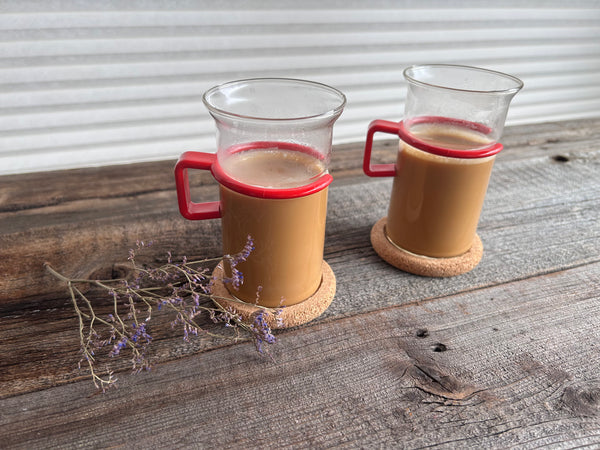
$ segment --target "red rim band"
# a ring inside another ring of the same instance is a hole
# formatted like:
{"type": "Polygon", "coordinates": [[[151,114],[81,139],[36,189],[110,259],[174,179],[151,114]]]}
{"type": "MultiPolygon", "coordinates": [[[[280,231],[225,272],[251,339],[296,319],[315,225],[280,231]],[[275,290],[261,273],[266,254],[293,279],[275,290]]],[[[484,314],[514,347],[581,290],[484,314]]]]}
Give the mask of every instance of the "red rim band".
{"type": "MultiPolygon", "coordinates": [[[[315,180],[308,184],[296,187],[286,188],[275,188],[252,185],[245,183],[234,178],[227,174],[217,160],[211,165],[211,172],[216,180],[221,184],[230,189],[243,194],[259,198],[280,199],[285,199],[301,197],[315,193],[327,187],[333,180],[332,176],[327,172],[320,175],[315,180]]],[[[325,159],[323,155],[310,147],[299,144],[285,142],[271,141],[261,141],[237,145],[228,149],[228,153],[237,153],[250,150],[273,148],[302,152],[321,160],[325,159]]]]}
{"type": "MultiPolygon", "coordinates": [[[[451,149],[433,145],[417,138],[407,130],[403,120],[398,125],[398,135],[402,141],[414,147],[432,154],[448,157],[463,159],[472,159],[489,157],[498,153],[503,149],[502,144],[498,143],[491,144],[482,148],[465,150],[451,149]]],[[[455,119],[436,116],[423,116],[410,121],[411,125],[429,123],[440,123],[452,125],[458,125],[463,128],[467,128],[483,134],[489,134],[492,130],[485,125],[460,119],[455,119]]]]}

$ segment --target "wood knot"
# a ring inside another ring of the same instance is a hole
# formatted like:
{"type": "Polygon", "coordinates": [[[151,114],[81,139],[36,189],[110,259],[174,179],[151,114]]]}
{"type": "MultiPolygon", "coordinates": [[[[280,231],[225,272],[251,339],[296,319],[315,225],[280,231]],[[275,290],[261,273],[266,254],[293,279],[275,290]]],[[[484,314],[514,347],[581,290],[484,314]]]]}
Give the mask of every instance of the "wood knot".
{"type": "Polygon", "coordinates": [[[91,280],[108,280],[127,279],[132,277],[133,273],[133,269],[131,265],[127,264],[121,264],[117,263],[110,266],[105,266],[98,268],[88,275],[90,276],[86,277],[91,280]]]}
{"type": "Polygon", "coordinates": [[[450,374],[429,364],[417,363],[407,371],[413,379],[417,387],[423,391],[449,400],[466,400],[478,391],[472,386],[465,384],[450,374]]]}
{"type": "Polygon", "coordinates": [[[600,415],[600,382],[591,382],[593,383],[588,383],[573,385],[566,387],[561,398],[562,404],[576,415],[579,416],[592,417],[600,415]]]}

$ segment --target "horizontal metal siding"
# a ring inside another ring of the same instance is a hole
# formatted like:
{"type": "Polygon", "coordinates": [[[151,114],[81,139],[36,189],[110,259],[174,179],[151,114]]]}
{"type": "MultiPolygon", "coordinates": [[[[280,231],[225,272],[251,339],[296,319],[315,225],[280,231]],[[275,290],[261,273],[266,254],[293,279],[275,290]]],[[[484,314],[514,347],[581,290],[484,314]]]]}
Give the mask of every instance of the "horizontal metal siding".
{"type": "Polygon", "coordinates": [[[367,125],[374,118],[401,120],[405,93],[402,70],[411,64],[429,62],[469,64],[507,72],[523,78],[525,89],[515,97],[507,119],[508,124],[527,123],[600,116],[600,1],[531,1],[527,2],[437,1],[392,1],[364,2],[356,0],[309,2],[280,1],[256,2],[144,1],[140,2],[18,1],[0,1],[0,174],[172,158],[189,149],[209,151],[214,148],[214,126],[200,99],[203,92],[215,84],[239,78],[274,76],[304,78],[326,83],[341,89],[348,97],[348,106],[335,127],[334,143],[363,141],[367,125]]]}

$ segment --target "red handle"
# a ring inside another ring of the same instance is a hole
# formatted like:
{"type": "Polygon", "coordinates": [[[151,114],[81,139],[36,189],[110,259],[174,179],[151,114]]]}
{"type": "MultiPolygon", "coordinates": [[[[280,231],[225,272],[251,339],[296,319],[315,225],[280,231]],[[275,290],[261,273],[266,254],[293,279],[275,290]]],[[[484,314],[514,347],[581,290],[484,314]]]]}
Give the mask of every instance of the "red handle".
{"type": "Polygon", "coordinates": [[[375,132],[381,132],[391,134],[398,136],[400,125],[399,123],[383,120],[374,120],[369,124],[365,146],[363,165],[363,170],[365,174],[371,177],[392,177],[396,175],[396,164],[371,164],[371,156],[373,139],[375,132]]]}
{"type": "Polygon", "coordinates": [[[211,170],[212,165],[216,162],[216,154],[211,153],[193,152],[185,152],[180,157],[175,167],[175,178],[179,209],[183,217],[190,220],[199,220],[221,218],[220,201],[216,201],[203,203],[195,203],[191,201],[187,169],[211,170]]]}

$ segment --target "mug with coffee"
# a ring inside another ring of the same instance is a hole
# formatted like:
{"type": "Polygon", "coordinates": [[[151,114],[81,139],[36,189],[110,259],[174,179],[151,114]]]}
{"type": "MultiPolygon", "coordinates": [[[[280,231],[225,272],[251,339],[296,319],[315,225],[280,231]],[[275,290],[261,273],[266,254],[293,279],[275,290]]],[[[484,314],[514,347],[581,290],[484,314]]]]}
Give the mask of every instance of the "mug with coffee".
{"type": "Polygon", "coordinates": [[[383,229],[384,240],[378,235],[372,237],[373,245],[380,255],[397,267],[415,273],[436,276],[455,275],[473,269],[482,256],[469,251],[481,245],[476,231],[495,156],[503,147],[497,142],[502,132],[510,101],[523,85],[519,79],[502,73],[473,67],[437,64],[410,67],[404,71],[408,86],[404,118],[400,123],[378,120],[373,121],[368,128],[363,165],[364,172],[371,177],[392,176],[393,182],[387,218],[377,225],[383,229]],[[400,136],[400,144],[396,164],[371,164],[371,153],[373,138],[376,131],[400,136]],[[431,269],[434,264],[441,270],[431,269]],[[433,262],[432,258],[445,259],[433,262]]]}
{"type": "MultiPolygon", "coordinates": [[[[204,94],[203,100],[217,126],[217,153],[185,152],[179,159],[175,171],[179,208],[182,215],[191,220],[221,218],[224,254],[234,254],[242,249],[250,236],[254,247],[248,258],[236,266],[244,278],[238,286],[225,282],[229,293],[238,300],[266,307],[292,306],[300,303],[315,293],[321,285],[328,187],[332,179],[328,171],[331,150],[333,125],[345,107],[345,96],[335,88],[309,81],[278,78],[265,78],[236,81],[214,87],[204,94]],[[196,204],[191,200],[187,173],[188,169],[210,170],[219,185],[220,201],[196,204]]],[[[233,277],[231,268],[224,259],[225,280],[233,277]]]]}

